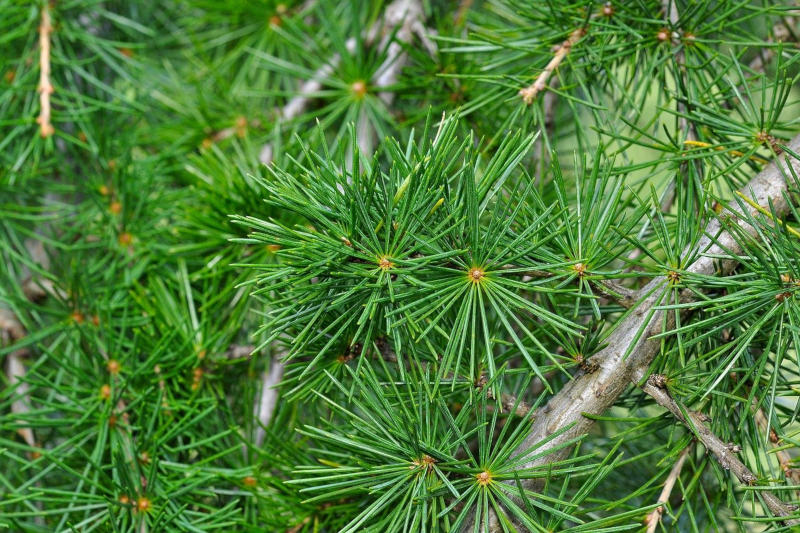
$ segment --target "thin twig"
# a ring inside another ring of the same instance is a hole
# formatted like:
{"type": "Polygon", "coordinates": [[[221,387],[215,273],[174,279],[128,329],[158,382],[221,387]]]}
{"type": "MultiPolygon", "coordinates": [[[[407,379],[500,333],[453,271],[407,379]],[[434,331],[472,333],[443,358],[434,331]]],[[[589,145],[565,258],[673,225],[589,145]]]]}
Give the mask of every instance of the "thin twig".
{"type": "MultiPolygon", "coordinates": [[[[427,31],[424,25],[425,15],[423,6],[419,0],[396,0],[386,8],[383,18],[383,24],[386,32],[380,44],[381,49],[387,47],[386,57],[373,76],[371,82],[374,88],[378,90],[378,96],[386,106],[390,106],[394,99],[394,92],[383,90],[396,84],[403,68],[408,60],[408,55],[405,51],[405,46],[411,42],[416,34],[431,55],[435,55],[436,47],[427,37],[427,31]]],[[[358,126],[358,143],[361,153],[371,153],[376,133],[370,126],[367,114],[362,111],[358,126]]]]}
{"type": "Polygon", "coordinates": [[[249,358],[255,349],[255,346],[251,345],[242,345],[234,344],[229,347],[224,354],[225,358],[233,360],[249,358]]]}
{"type": "MultiPolygon", "coordinates": [[[[392,86],[397,82],[400,73],[407,61],[407,56],[402,45],[411,43],[414,35],[418,36],[428,52],[432,55],[436,53],[436,47],[427,37],[427,31],[423,23],[425,14],[422,4],[417,0],[396,0],[387,7],[384,16],[384,24],[390,33],[396,27],[392,42],[387,42],[392,35],[387,33],[380,47],[388,45],[387,57],[375,73],[372,80],[375,87],[380,89],[392,86]]],[[[383,91],[378,95],[389,106],[392,102],[395,94],[383,91]]]]}
{"type": "Polygon", "coordinates": [[[531,105],[540,92],[546,89],[548,80],[552,74],[559,66],[575,44],[586,34],[586,28],[583,26],[574,30],[565,41],[557,47],[553,56],[544,69],[537,77],[533,84],[520,90],[519,93],[526,105],[531,105]]]}
{"type": "MultiPolygon", "coordinates": [[[[769,42],[791,42],[793,35],[789,25],[796,31],[797,17],[790,17],[785,20],[780,20],[774,24],[770,35],[767,40],[769,42]]],[[[761,48],[758,55],[749,63],[748,68],[754,72],[763,72],[766,65],[773,59],[776,54],[776,47],[769,47],[767,48],[761,48]]],[[[795,1],[795,6],[799,3],[795,1]]]]}
{"type": "MultiPolygon", "coordinates": [[[[688,427],[724,470],[728,470],[735,475],[738,480],[745,485],[752,486],[757,483],[758,477],[735,455],[742,450],[740,446],[730,443],[726,443],[717,437],[704,423],[709,419],[704,415],[687,409],[672,398],[667,389],[659,387],[655,376],[651,376],[641,387],[643,391],[654,399],[657,403],[671,412],[674,416],[688,427]]],[[[785,517],[790,516],[795,509],[778,498],[769,490],[759,492],[766,505],[774,516],[785,517]]],[[[800,525],[800,519],[788,519],[783,522],[789,526],[800,525]]],[[[633,377],[638,380],[645,377],[644,370],[638,369],[633,377]]]]}
{"type": "Polygon", "coordinates": [[[40,66],[40,78],[38,90],[40,94],[40,113],[36,121],[40,126],[40,133],[41,137],[46,138],[52,135],[55,130],[51,123],[51,107],[50,96],[54,90],[50,78],[50,35],[52,32],[52,24],[48,1],[43,1],[41,11],[41,20],[39,28],[40,66]]]}
{"type": "Polygon", "coordinates": [[[668,503],[670,497],[673,489],[679,477],[685,461],[692,447],[690,443],[682,451],[672,468],[667,478],[657,501],[660,505],[645,517],[645,523],[647,527],[646,533],[655,533],[657,527],[660,521],[664,511],[664,505],[668,503]]]}
{"type": "MultiPolygon", "coordinates": [[[[501,393],[501,404],[502,410],[519,417],[523,417],[527,415],[531,408],[527,403],[519,399],[514,395],[506,393],[501,393]]],[[[491,389],[487,392],[488,398],[494,398],[494,395],[491,389]]]]}
{"type": "Polygon", "coordinates": [[[242,116],[237,116],[234,121],[234,125],[219,130],[206,137],[203,141],[203,147],[205,148],[209,147],[213,144],[235,136],[242,138],[246,135],[248,127],[258,127],[261,125],[261,121],[257,119],[248,121],[246,117],[242,116]]]}
{"type": "Polygon", "coordinates": [[[619,304],[627,309],[632,307],[637,302],[637,292],[634,290],[626,287],[611,279],[592,279],[592,284],[602,292],[614,300],[619,304]]]}
{"type": "Polygon", "coordinates": [[[454,19],[454,24],[457,28],[465,23],[467,14],[471,8],[474,0],[461,0],[455,14],[454,19]]]}

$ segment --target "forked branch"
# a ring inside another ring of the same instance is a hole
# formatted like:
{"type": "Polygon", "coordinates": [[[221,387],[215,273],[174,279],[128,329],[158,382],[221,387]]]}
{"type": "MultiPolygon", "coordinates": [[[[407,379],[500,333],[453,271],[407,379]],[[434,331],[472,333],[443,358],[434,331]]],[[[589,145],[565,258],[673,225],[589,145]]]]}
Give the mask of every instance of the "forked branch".
{"type": "MultiPolygon", "coordinates": [[[[708,419],[705,415],[692,411],[681,405],[674,399],[665,388],[659,387],[655,376],[651,376],[642,386],[642,390],[651,397],[660,405],[670,411],[675,417],[689,428],[695,436],[713,456],[722,468],[733,473],[740,482],[749,486],[755,485],[758,481],[758,477],[737,457],[737,453],[741,451],[741,447],[732,443],[726,443],[714,434],[705,424],[708,419]]],[[[783,517],[791,515],[795,509],[782,501],[774,495],[772,491],[766,490],[760,492],[760,496],[773,515],[783,517]]],[[[789,526],[800,525],[800,519],[788,519],[783,522],[789,526]]],[[[640,370],[635,377],[644,377],[644,373],[640,370]]]]}
{"type": "MultiPolygon", "coordinates": [[[[432,46],[425,36],[425,29],[423,24],[424,10],[419,0],[396,0],[386,7],[383,17],[367,30],[364,36],[366,44],[374,42],[381,31],[386,32],[384,39],[388,39],[396,28],[397,30],[394,41],[388,44],[387,57],[377,71],[374,78],[371,82],[379,89],[385,88],[395,83],[406,60],[406,55],[401,43],[409,43],[415,33],[430,51],[432,46]]],[[[325,80],[331,76],[341,62],[341,55],[333,54],[329,60],[313,74],[311,78],[304,82],[293,98],[277,111],[278,118],[285,121],[296,118],[304,112],[322,88],[325,80]]],[[[261,163],[269,164],[273,158],[272,143],[267,143],[261,149],[259,159],[261,163]]],[[[358,41],[352,37],[344,43],[348,53],[354,52],[358,41]]],[[[387,104],[392,102],[391,93],[382,92],[381,97],[387,104]]],[[[358,90],[366,91],[367,87],[361,81],[362,86],[358,90]]],[[[369,142],[361,142],[362,147],[369,142]]]]}

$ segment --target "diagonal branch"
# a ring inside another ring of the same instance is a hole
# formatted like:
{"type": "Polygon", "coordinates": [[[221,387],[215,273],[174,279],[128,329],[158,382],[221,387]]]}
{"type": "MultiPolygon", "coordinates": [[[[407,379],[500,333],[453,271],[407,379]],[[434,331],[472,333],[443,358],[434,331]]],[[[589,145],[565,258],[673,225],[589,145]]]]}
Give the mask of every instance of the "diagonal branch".
{"type": "MultiPolygon", "coordinates": [[[[378,96],[386,106],[390,106],[394,99],[394,93],[384,90],[397,83],[401,72],[408,60],[408,55],[405,50],[405,46],[412,42],[414,35],[418,36],[423,45],[431,55],[435,54],[436,48],[427,36],[428,31],[424,26],[425,15],[423,6],[419,0],[396,0],[386,8],[383,18],[383,24],[388,30],[382,40],[380,48],[387,50],[386,57],[373,76],[371,82],[374,87],[379,90],[378,96]],[[394,28],[398,29],[392,36],[394,28]]],[[[361,112],[358,128],[358,141],[359,149],[364,153],[371,153],[376,132],[369,126],[366,113],[361,112]]]]}
{"type": "MultiPolygon", "coordinates": [[[[388,41],[392,34],[387,34],[381,44],[381,48],[388,45],[387,56],[373,77],[373,82],[376,88],[385,88],[395,84],[403,67],[407,61],[408,57],[402,45],[411,43],[414,35],[418,36],[425,47],[432,56],[437,48],[427,37],[428,32],[423,23],[425,16],[423,7],[418,0],[397,0],[386,8],[384,16],[384,23],[388,29],[398,28],[392,41],[388,41]]],[[[388,106],[392,102],[394,95],[388,92],[381,92],[380,97],[388,106]]]]}
{"type": "Polygon", "coordinates": [[[520,90],[519,94],[522,98],[525,104],[529,105],[533,103],[539,93],[546,89],[548,80],[552,74],[559,66],[569,53],[572,48],[586,33],[586,28],[582,26],[574,30],[565,41],[557,47],[553,56],[544,69],[537,77],[533,84],[520,90]]]}
{"type": "MultiPolygon", "coordinates": [[[[387,57],[378,69],[372,82],[379,89],[395,84],[407,59],[402,43],[409,44],[416,33],[429,51],[434,47],[427,38],[424,23],[424,10],[419,0],[395,0],[385,8],[384,16],[366,31],[365,42],[372,43],[381,31],[385,32],[382,45],[386,45],[395,28],[398,28],[393,41],[388,44],[387,57]]],[[[277,113],[280,120],[291,120],[301,115],[322,88],[325,80],[330,77],[341,62],[341,55],[333,54],[327,63],[318,69],[309,80],[305,81],[295,95],[277,113]]],[[[267,143],[261,147],[259,158],[261,163],[269,164],[273,158],[273,148],[271,143],[267,143]]],[[[357,44],[356,38],[350,37],[345,44],[346,49],[350,54],[355,51],[357,44]]],[[[380,98],[389,105],[394,97],[391,93],[381,91],[380,98]]],[[[370,146],[366,139],[361,139],[360,146],[370,146]]]]}
{"type": "MultiPolygon", "coordinates": [[[[317,70],[309,80],[305,81],[293,97],[281,108],[277,112],[279,120],[291,120],[297,117],[303,113],[315,96],[322,89],[322,82],[330,76],[338,66],[341,61],[341,56],[338,54],[334,54],[329,61],[317,70]]],[[[266,143],[262,147],[259,153],[259,161],[264,164],[268,164],[272,162],[274,156],[272,143],[266,143]]],[[[350,38],[345,42],[346,49],[350,52],[354,51],[357,44],[355,38],[350,38]]]]}
{"type": "MultiPolygon", "coordinates": [[[[696,437],[714,457],[723,469],[728,470],[735,475],[738,480],[745,485],[752,486],[757,483],[758,477],[735,455],[742,449],[738,445],[722,442],[705,424],[707,417],[700,413],[690,411],[673,399],[666,389],[659,387],[655,376],[651,376],[642,386],[642,390],[654,399],[657,403],[671,412],[676,418],[689,427],[696,437]]],[[[778,499],[770,490],[759,492],[765,503],[774,516],[785,517],[791,515],[795,508],[778,499]]],[[[800,525],[800,519],[788,519],[783,522],[789,526],[800,525]]],[[[640,368],[635,377],[644,378],[644,370],[640,368]]]]}
{"type": "MultiPolygon", "coordinates": [[[[656,309],[669,285],[667,276],[658,276],[641,289],[637,305],[617,325],[608,338],[606,347],[591,358],[598,363],[595,372],[580,372],[556,394],[550,400],[540,411],[530,432],[517,449],[517,454],[545,440],[539,449],[543,452],[554,450],[548,455],[544,454],[520,467],[526,469],[539,467],[564,458],[570,453],[570,447],[564,446],[569,440],[586,433],[594,422],[588,415],[600,415],[612,406],[632,381],[638,380],[637,371],[643,375],[661,346],[660,339],[650,338],[674,324],[674,314],[656,309]],[[559,433],[560,429],[570,426],[569,430],[559,433]],[[559,436],[546,440],[554,434],[559,436]]],[[[704,237],[691,249],[686,250],[684,257],[698,257],[686,270],[691,273],[710,275],[728,273],[735,265],[735,259],[719,261],[714,257],[735,255],[741,252],[740,244],[728,233],[723,231],[719,221],[714,219],[706,227],[704,237]]],[[[785,156],[783,160],[777,159],[765,168],[742,189],[760,205],[771,205],[778,217],[788,212],[787,193],[787,176],[800,173],[800,160],[785,156]]],[[[747,224],[745,217],[739,216],[738,223],[744,232],[754,236],[757,230],[747,224]]],[[[788,144],[789,151],[800,152],[800,134],[788,144]]],[[[526,488],[536,489],[541,482],[537,480],[527,480],[522,483],[526,488]]],[[[745,209],[751,217],[757,215],[757,209],[746,204],[745,209]]],[[[741,214],[738,206],[730,206],[732,215],[741,214]]],[[[495,517],[495,524],[490,523],[490,531],[500,530],[495,517]]]]}

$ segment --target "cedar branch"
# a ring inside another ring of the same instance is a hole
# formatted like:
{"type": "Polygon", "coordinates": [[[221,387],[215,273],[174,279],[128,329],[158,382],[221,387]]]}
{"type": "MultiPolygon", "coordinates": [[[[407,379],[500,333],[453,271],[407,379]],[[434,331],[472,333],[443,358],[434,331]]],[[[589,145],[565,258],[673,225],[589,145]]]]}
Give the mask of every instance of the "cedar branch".
{"type": "MultiPolygon", "coordinates": [[[[408,44],[414,34],[418,34],[428,49],[432,47],[424,35],[425,29],[422,23],[424,11],[419,0],[396,0],[385,8],[384,17],[366,30],[365,43],[372,43],[383,29],[385,33],[384,41],[391,36],[394,28],[398,28],[394,41],[388,44],[387,57],[377,71],[372,82],[376,88],[385,88],[395,83],[406,60],[406,55],[400,42],[408,44]]],[[[340,54],[333,54],[327,63],[318,69],[308,81],[304,82],[293,98],[277,112],[280,119],[284,121],[294,119],[302,114],[321,89],[325,80],[330,77],[341,61],[340,54]]],[[[261,163],[268,164],[273,160],[272,143],[267,143],[261,148],[259,159],[261,163]]],[[[357,44],[356,39],[351,37],[345,43],[346,50],[351,54],[355,51],[357,44]]],[[[388,104],[392,99],[391,94],[383,92],[380,97],[388,104]]],[[[370,145],[363,139],[359,146],[370,145]]]]}
{"type": "Polygon", "coordinates": [[[257,417],[259,424],[256,430],[255,440],[256,446],[261,446],[266,436],[266,428],[269,424],[272,418],[277,402],[279,392],[277,388],[281,381],[284,371],[284,365],[282,361],[283,354],[274,353],[272,359],[269,370],[262,373],[262,386],[258,400],[257,411],[257,417]]]}
{"type": "MultiPolygon", "coordinates": [[[[522,466],[525,469],[539,467],[564,458],[569,452],[569,447],[557,448],[569,440],[586,433],[593,423],[592,418],[583,415],[600,415],[612,406],[632,381],[637,381],[637,371],[644,373],[660,348],[662,341],[650,337],[670,327],[675,315],[656,308],[661,302],[670,282],[666,276],[657,276],[640,290],[637,304],[609,335],[606,346],[591,358],[598,364],[594,372],[580,372],[541,408],[530,432],[517,448],[517,454],[555,434],[562,428],[572,426],[543,445],[540,451],[555,450],[549,454],[544,454],[522,466]]],[[[733,258],[719,262],[715,257],[736,255],[742,251],[738,241],[722,228],[719,220],[715,219],[706,226],[705,235],[693,248],[686,251],[683,256],[697,258],[686,270],[692,273],[710,275],[727,273],[737,264],[733,258]]],[[[741,190],[760,205],[770,205],[778,217],[789,211],[786,193],[788,176],[800,174],[800,160],[784,155],[767,166],[741,190]]],[[[756,230],[747,223],[738,205],[733,205],[729,207],[731,216],[739,215],[737,222],[744,231],[755,236],[756,230]]],[[[789,151],[796,153],[800,151],[800,134],[787,145],[789,151]]],[[[539,487],[541,480],[524,480],[523,487],[531,489],[539,487]]],[[[502,530],[495,517],[490,523],[489,532],[502,530]]],[[[745,209],[750,216],[758,216],[758,210],[746,204],[745,209]]]]}
{"type": "MultiPolygon", "coordinates": [[[[705,424],[708,418],[703,414],[688,410],[674,399],[666,389],[658,387],[653,378],[657,376],[651,376],[641,387],[644,392],[654,399],[657,403],[671,412],[676,418],[689,427],[696,437],[713,456],[723,469],[731,471],[741,483],[751,486],[757,484],[758,478],[736,455],[742,449],[738,445],[722,442],[705,424]]],[[[789,517],[795,509],[779,499],[770,491],[764,491],[760,494],[769,510],[776,516],[789,517]]],[[[800,525],[800,519],[784,519],[785,524],[789,526],[800,525]]],[[[644,378],[644,369],[639,369],[635,374],[635,378],[644,378]]]]}

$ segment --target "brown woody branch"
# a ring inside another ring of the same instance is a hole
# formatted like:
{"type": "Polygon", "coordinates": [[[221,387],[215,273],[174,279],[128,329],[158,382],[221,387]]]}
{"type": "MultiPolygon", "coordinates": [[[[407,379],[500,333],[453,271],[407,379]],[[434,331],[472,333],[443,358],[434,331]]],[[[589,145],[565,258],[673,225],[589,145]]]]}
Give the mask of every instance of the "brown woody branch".
{"type": "MultiPolygon", "coordinates": [[[[722,468],[733,473],[740,482],[749,486],[755,486],[759,478],[735,455],[741,451],[741,447],[732,443],[725,443],[710,430],[705,424],[708,419],[705,415],[687,409],[676,401],[665,388],[660,387],[659,376],[651,376],[641,387],[644,392],[650,396],[660,405],[668,410],[691,430],[696,437],[713,456],[722,468]]],[[[778,498],[770,491],[764,491],[760,494],[769,510],[777,517],[789,517],[796,508],[785,503],[778,498]]],[[[787,526],[800,525],[800,519],[795,518],[783,520],[787,526]]],[[[639,378],[644,378],[644,370],[640,368],[634,377],[639,378]]]]}
{"type": "Polygon", "coordinates": [[[614,280],[608,279],[593,279],[592,282],[596,288],[625,308],[630,308],[635,305],[637,298],[637,291],[624,286],[614,280]]]}
{"type": "MultiPolygon", "coordinates": [[[[523,417],[527,415],[531,408],[527,403],[519,399],[514,395],[502,392],[500,400],[502,410],[519,417],[523,417]]],[[[490,389],[487,394],[491,398],[495,398],[494,394],[490,389]]]]}

